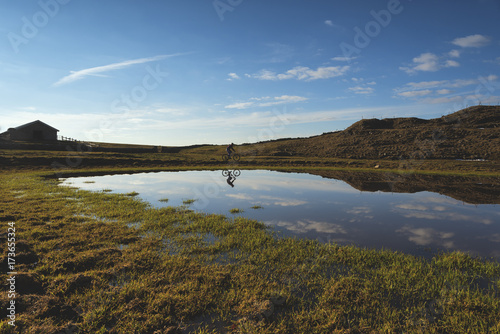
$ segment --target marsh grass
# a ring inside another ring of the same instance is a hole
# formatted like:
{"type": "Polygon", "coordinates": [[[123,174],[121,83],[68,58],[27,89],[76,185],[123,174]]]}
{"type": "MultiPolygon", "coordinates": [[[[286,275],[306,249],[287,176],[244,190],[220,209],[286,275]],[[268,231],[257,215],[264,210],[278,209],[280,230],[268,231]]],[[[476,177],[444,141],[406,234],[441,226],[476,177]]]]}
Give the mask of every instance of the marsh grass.
{"type": "MultiPolygon", "coordinates": [[[[386,250],[374,250],[279,237],[261,222],[242,218],[193,212],[184,206],[155,208],[136,197],[60,187],[57,180],[44,177],[42,173],[12,173],[0,174],[2,240],[7,239],[7,222],[16,222],[16,268],[19,280],[17,297],[16,330],[20,333],[67,332],[76,328],[83,333],[148,333],[177,329],[198,333],[379,333],[461,333],[466,332],[491,333],[500,332],[500,264],[494,261],[474,258],[458,252],[440,254],[429,260],[386,250]]],[[[4,315],[0,320],[0,334],[12,331],[4,315]]],[[[7,294],[1,294],[0,307],[5,310],[8,302],[7,294]]],[[[2,270],[0,278],[4,282],[8,275],[2,270]]],[[[7,248],[2,250],[4,264],[7,248]]]]}
{"type": "Polygon", "coordinates": [[[125,196],[134,197],[139,195],[139,193],[134,191],[131,192],[127,193],[126,192],[125,196]]]}

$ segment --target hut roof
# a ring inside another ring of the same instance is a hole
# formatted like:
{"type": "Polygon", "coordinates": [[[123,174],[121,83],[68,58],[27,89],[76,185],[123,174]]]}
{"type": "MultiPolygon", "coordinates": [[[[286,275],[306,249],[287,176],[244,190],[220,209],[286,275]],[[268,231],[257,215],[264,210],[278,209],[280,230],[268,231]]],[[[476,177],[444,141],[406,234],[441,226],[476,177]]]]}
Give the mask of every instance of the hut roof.
{"type": "Polygon", "coordinates": [[[40,124],[50,128],[56,131],[60,131],[59,130],[39,120],[34,121],[17,127],[12,128],[18,130],[19,130],[32,125],[36,124],[40,124]]]}

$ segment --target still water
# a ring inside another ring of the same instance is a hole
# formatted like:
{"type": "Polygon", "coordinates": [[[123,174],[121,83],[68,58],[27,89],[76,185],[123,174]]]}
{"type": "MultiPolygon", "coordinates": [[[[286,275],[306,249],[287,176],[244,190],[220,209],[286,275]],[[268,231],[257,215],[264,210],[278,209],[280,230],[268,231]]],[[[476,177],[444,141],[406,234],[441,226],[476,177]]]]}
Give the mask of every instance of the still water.
{"type": "MultiPolygon", "coordinates": [[[[470,200],[473,204],[458,198],[457,192],[450,190],[450,196],[423,189],[422,182],[411,193],[393,192],[386,189],[388,183],[394,190],[394,179],[388,178],[374,183],[382,184],[383,191],[371,189],[367,192],[353,187],[352,175],[347,181],[303,173],[288,173],[259,170],[226,171],[193,171],[149,173],[71,178],[64,180],[63,184],[94,191],[109,189],[116,193],[138,192],[140,197],[157,207],[185,205],[194,210],[231,216],[230,210],[236,208],[241,210],[236,215],[258,220],[272,227],[283,236],[293,236],[312,239],[344,245],[351,244],[363,247],[380,249],[384,248],[427,257],[440,250],[460,250],[475,255],[500,259],[500,208],[495,185],[490,186],[475,182],[480,189],[479,200],[470,200]],[[488,199],[482,199],[483,191],[488,199]],[[476,204],[481,201],[492,204],[476,204]]],[[[367,174],[358,173],[355,177],[357,184],[371,177],[367,174]]],[[[466,190],[465,198],[470,198],[472,190],[466,190]]],[[[436,181],[427,186],[435,191],[436,181]]]]}

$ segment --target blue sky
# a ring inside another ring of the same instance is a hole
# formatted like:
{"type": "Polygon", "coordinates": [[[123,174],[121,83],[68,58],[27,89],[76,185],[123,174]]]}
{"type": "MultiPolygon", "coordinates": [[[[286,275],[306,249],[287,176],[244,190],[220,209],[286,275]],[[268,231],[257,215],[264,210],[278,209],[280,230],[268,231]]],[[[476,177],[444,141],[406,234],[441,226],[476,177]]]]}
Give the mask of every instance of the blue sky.
{"type": "Polygon", "coordinates": [[[294,0],[181,0],[155,1],[109,0],[62,0],[14,1],[0,0],[0,131],[39,119],[59,129],[61,135],[83,140],[160,145],[173,145],[242,143],[286,137],[304,137],[345,128],[361,118],[414,116],[424,118],[439,117],[473,104],[500,104],[500,2],[496,0],[386,0],[316,1],[294,0]]]}

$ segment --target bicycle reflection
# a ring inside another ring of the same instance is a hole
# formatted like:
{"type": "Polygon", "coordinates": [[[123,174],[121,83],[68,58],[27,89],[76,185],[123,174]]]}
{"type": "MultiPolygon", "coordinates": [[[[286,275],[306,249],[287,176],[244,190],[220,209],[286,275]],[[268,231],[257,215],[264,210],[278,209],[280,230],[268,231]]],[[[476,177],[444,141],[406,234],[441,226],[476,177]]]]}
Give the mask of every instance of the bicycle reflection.
{"type": "Polygon", "coordinates": [[[234,187],[234,182],[238,176],[239,177],[241,175],[241,171],[236,169],[237,170],[224,170],[222,171],[222,175],[227,178],[226,181],[231,187],[234,187]]]}

